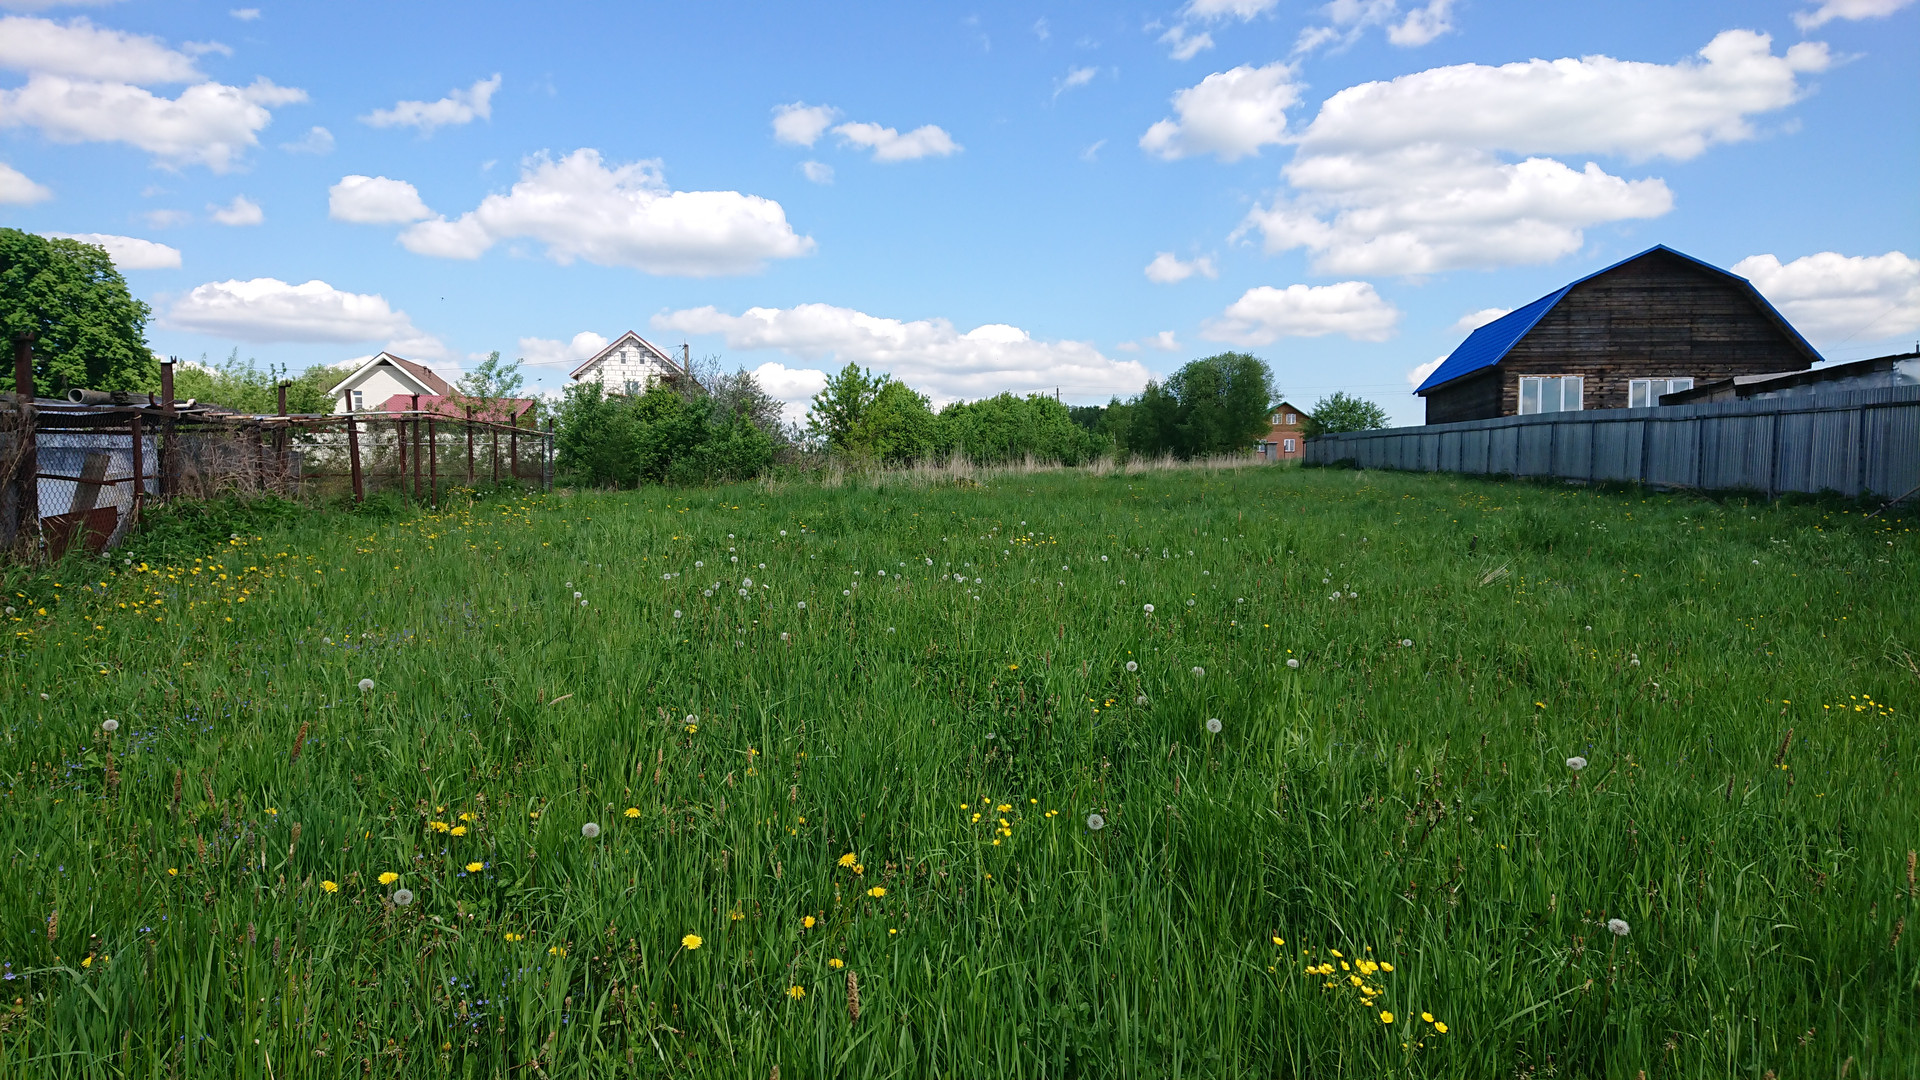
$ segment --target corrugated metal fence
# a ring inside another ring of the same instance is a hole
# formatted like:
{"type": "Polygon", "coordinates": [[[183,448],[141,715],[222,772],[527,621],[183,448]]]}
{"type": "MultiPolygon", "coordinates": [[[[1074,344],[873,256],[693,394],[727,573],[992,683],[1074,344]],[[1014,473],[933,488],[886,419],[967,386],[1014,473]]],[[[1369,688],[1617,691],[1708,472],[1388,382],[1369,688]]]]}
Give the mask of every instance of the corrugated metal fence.
{"type": "Polygon", "coordinates": [[[1769,497],[1781,492],[1823,492],[1896,498],[1920,485],[1920,386],[1696,405],[1554,413],[1322,436],[1306,441],[1307,464],[1352,463],[1361,467],[1645,483],[1651,486],[1762,492],[1769,497]]]}

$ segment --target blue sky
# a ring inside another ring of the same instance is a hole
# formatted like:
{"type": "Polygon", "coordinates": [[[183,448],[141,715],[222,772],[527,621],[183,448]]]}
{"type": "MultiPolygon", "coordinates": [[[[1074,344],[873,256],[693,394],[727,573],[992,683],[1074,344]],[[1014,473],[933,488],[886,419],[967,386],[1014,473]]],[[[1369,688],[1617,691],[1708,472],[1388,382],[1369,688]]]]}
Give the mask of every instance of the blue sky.
{"type": "Polygon", "coordinates": [[[626,329],[758,371],[772,390],[801,403],[826,370],[852,360],[902,377],[938,401],[1058,388],[1069,401],[1103,401],[1211,351],[1242,348],[1270,361],[1286,394],[1304,405],[1337,388],[1375,398],[1401,423],[1420,419],[1412,378],[1481,320],[1658,242],[1750,276],[1831,360],[1908,350],[1919,333],[1920,9],[1911,0],[1554,4],[1475,0],[1191,0],[1184,4],[313,4],[0,1],[0,223],[33,231],[103,237],[156,315],[149,338],[161,354],[254,357],[299,368],[392,350],[452,373],[493,349],[526,358],[536,387],[559,389],[574,361],[626,329]]]}

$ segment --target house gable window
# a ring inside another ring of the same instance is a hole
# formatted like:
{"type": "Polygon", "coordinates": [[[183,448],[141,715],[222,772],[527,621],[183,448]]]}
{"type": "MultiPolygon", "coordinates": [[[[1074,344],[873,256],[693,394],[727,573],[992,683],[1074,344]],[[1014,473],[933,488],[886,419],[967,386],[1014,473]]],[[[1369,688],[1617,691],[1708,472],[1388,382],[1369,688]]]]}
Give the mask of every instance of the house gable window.
{"type": "Polygon", "coordinates": [[[1298,423],[1297,413],[1289,412],[1285,414],[1285,423],[1290,426],[1298,423]]]}
{"type": "Polygon", "coordinates": [[[364,410],[364,390],[355,389],[351,391],[351,409],[356,412],[364,410]]]}
{"type": "Polygon", "coordinates": [[[1690,377],[1670,377],[1666,378],[1638,379],[1630,380],[1629,397],[1629,408],[1653,407],[1659,405],[1659,398],[1664,394],[1673,393],[1694,388],[1694,379],[1690,377]]]}
{"type": "Polygon", "coordinates": [[[1519,414],[1526,415],[1564,411],[1580,411],[1583,407],[1583,376],[1548,377],[1522,376],[1519,381],[1519,414]]]}

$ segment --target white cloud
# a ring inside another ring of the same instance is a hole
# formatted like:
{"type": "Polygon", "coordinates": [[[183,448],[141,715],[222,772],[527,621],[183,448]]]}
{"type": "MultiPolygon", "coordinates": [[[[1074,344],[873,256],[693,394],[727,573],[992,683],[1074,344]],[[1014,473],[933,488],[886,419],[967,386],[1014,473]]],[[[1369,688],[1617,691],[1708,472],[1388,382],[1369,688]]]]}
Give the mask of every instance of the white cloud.
{"type": "Polygon", "coordinates": [[[272,120],[268,107],[307,100],[304,90],[279,87],[263,77],[245,89],[208,81],[186,88],[175,100],[129,84],[75,80],[61,75],[33,74],[24,87],[0,91],[0,127],[32,127],[54,142],[124,142],[149,152],[169,164],[200,163],[219,173],[231,170],[247,148],[258,144],[257,133],[272,120]]]}
{"type": "Polygon", "coordinates": [[[0,68],[86,79],[137,84],[160,84],[194,82],[203,78],[188,55],[170,48],[158,39],[95,26],[83,17],[64,23],[39,18],[10,16],[0,19],[0,68]]]}
{"type": "Polygon", "coordinates": [[[1451,15],[1455,0],[1427,0],[1402,14],[1399,0],[1332,0],[1320,10],[1328,22],[1303,29],[1296,40],[1295,54],[1303,54],[1327,45],[1348,46],[1370,29],[1384,26],[1389,43],[1403,47],[1419,47],[1452,30],[1451,15]]]}
{"type": "Polygon", "coordinates": [[[1493,307],[1469,312],[1460,317],[1450,328],[1454,333],[1469,333],[1510,313],[1512,309],[1493,307]]]}
{"type": "Polygon", "coordinates": [[[517,342],[520,355],[528,365],[576,366],[582,361],[598,352],[608,344],[608,338],[594,332],[582,330],[568,342],[534,337],[520,337],[517,342]]]}
{"type": "Polygon", "coordinates": [[[1143,346],[1165,352],[1180,352],[1184,347],[1177,339],[1174,331],[1165,330],[1139,342],[1143,346]]]}
{"type": "Polygon", "coordinates": [[[329,189],[329,217],[338,221],[363,224],[401,224],[424,220],[434,216],[411,183],[382,176],[374,177],[356,174],[345,176],[329,189]]]}
{"type": "Polygon", "coordinates": [[[1169,55],[1172,59],[1182,61],[1191,59],[1199,53],[1214,47],[1215,42],[1209,32],[1190,33],[1184,24],[1177,24],[1167,29],[1158,39],[1160,43],[1168,45],[1170,49],[1169,55]]]}
{"type": "Polygon", "coordinates": [[[1054,94],[1055,99],[1065,92],[1090,84],[1098,74],[1099,70],[1098,66],[1087,66],[1085,67],[1071,67],[1066,75],[1056,83],[1054,94]]]}
{"type": "Polygon", "coordinates": [[[835,173],[832,166],[818,161],[809,160],[801,163],[800,168],[804,176],[811,182],[824,185],[833,183],[835,173]]]}
{"type": "Polygon", "coordinates": [[[827,373],[818,369],[802,368],[790,368],[778,362],[766,362],[753,369],[752,373],[762,390],[780,400],[784,405],[783,413],[786,418],[796,420],[804,416],[812,397],[824,388],[828,380],[827,373]]]}
{"type": "Polygon", "coordinates": [[[1904,336],[1920,331],[1920,261],[1896,250],[1879,256],[1845,256],[1831,251],[1805,256],[1783,264],[1772,254],[1750,256],[1731,267],[1733,272],[1745,277],[1810,340],[1836,345],[1848,340],[1871,341],[1904,336]]]}
{"type": "Polygon", "coordinates": [[[261,16],[261,10],[257,8],[238,8],[229,10],[230,16],[240,21],[247,22],[258,20],[261,16]]]}
{"type": "Polygon", "coordinates": [[[105,249],[117,268],[122,270],[178,268],[181,264],[181,253],[177,248],[144,239],[110,234],[92,233],[70,233],[49,231],[41,235],[76,240],[105,249]]]}
{"type": "Polygon", "coordinates": [[[873,150],[873,160],[880,162],[910,161],[932,156],[949,156],[963,149],[946,131],[935,125],[925,125],[903,134],[892,128],[866,122],[848,122],[832,128],[844,144],[873,150]]]}
{"type": "Polygon", "coordinates": [[[1393,336],[1402,313],[1379,296],[1371,282],[1348,281],[1324,286],[1291,285],[1283,289],[1267,286],[1251,288],[1225,310],[1222,316],[1203,325],[1203,338],[1244,346],[1266,345],[1284,337],[1316,337],[1338,333],[1359,341],[1381,341],[1393,336]]]}
{"type": "Polygon", "coordinates": [[[169,228],[185,224],[192,220],[192,215],[188,212],[175,209],[157,209],[142,213],[140,217],[152,227],[157,228],[169,228]]]}
{"type": "Polygon", "coordinates": [[[389,109],[380,109],[360,118],[362,122],[375,127],[411,126],[428,136],[440,126],[463,125],[478,119],[491,119],[491,98],[501,85],[502,79],[498,73],[489,78],[479,80],[466,90],[454,89],[444,98],[431,102],[404,100],[389,109]]]}
{"type": "Polygon", "coordinates": [[[1423,6],[1414,8],[1398,23],[1391,25],[1388,30],[1388,41],[1396,46],[1415,47],[1427,44],[1438,37],[1452,30],[1451,11],[1454,0],[1430,0],[1423,6]]]}
{"type": "Polygon", "coordinates": [[[264,214],[261,207],[243,195],[236,195],[230,203],[224,206],[209,204],[208,209],[212,220],[219,224],[229,226],[250,226],[262,224],[264,220],[264,214]]]}
{"type": "Polygon", "coordinates": [[[0,0],[0,9],[23,11],[41,11],[59,7],[86,7],[107,6],[121,1],[119,0],[0,0]]]}
{"type": "Polygon", "coordinates": [[[1613,154],[1633,160],[1695,158],[1711,145],[1755,138],[1754,116],[1788,107],[1806,92],[1798,76],[1826,69],[1831,61],[1825,45],[1802,43],[1774,56],[1768,36],[1748,31],[1722,32],[1695,57],[1666,65],[1593,57],[1489,66],[1471,64],[1443,67],[1345,89],[1329,98],[1299,139],[1297,154],[1282,172],[1291,190],[1251,212],[1237,235],[1258,229],[1269,252],[1307,247],[1317,272],[1348,274],[1424,273],[1462,267],[1547,262],[1578,249],[1590,225],[1666,214],[1674,195],[1660,178],[1623,179],[1590,162],[1575,168],[1550,155],[1613,154]]]}
{"type": "Polygon", "coordinates": [[[1154,283],[1169,284],[1181,282],[1197,274],[1215,280],[1218,275],[1212,256],[1200,256],[1190,261],[1183,262],[1170,252],[1159,252],[1144,270],[1145,276],[1154,283]]]}
{"type": "Polygon", "coordinates": [[[1088,162],[1094,162],[1098,160],[1098,154],[1108,140],[1100,139],[1091,144],[1081,151],[1080,156],[1081,160],[1088,162]]]}
{"type": "Polygon", "coordinates": [[[1138,142],[1145,151],[1167,160],[1210,153],[1225,163],[1258,153],[1262,146],[1280,143],[1286,138],[1286,110],[1299,100],[1300,87],[1293,80],[1293,68],[1278,62],[1258,68],[1244,65],[1207,76],[1200,84],[1178,91],[1171,99],[1179,120],[1163,119],[1152,125],[1138,142]]]}
{"type": "Polygon", "coordinates": [[[283,150],[293,153],[308,153],[323,155],[330,153],[335,148],[335,138],[327,128],[320,126],[313,126],[301,139],[280,144],[283,150]]]}
{"type": "Polygon", "coordinates": [[[1911,4],[1915,0],[1822,0],[1818,7],[1811,10],[1795,13],[1793,17],[1796,24],[1804,31],[1816,29],[1835,19],[1852,20],[1885,17],[1911,4]]]}
{"type": "Polygon", "coordinates": [[[1100,394],[1136,391],[1149,376],[1138,362],[1110,360],[1088,343],[1069,341],[1037,341],[1018,327],[989,323],[962,334],[946,319],[903,321],[824,304],[804,304],[789,308],[752,308],[736,316],[709,306],[671,312],[653,318],[655,329],[721,335],[731,349],[778,349],[811,365],[835,366],[851,362],[896,375],[937,401],[988,396],[1002,391],[1027,392],[1061,387],[1069,391],[1100,394]]]}
{"type": "Polygon", "coordinates": [[[795,234],[779,202],[733,191],[673,191],[667,188],[659,161],[643,161],[608,168],[595,149],[580,149],[556,161],[542,154],[525,161],[520,179],[507,194],[488,195],[475,209],[455,220],[438,218],[413,225],[400,235],[401,244],[418,254],[449,258],[476,259],[497,242],[523,237],[544,244],[548,258],[565,265],[579,258],[599,265],[632,267],[653,274],[701,277],[755,272],[769,259],[800,257],[815,249],[813,239],[795,234]]]}
{"type": "Polygon", "coordinates": [[[1447,356],[1443,355],[1425,363],[1418,365],[1407,372],[1406,378],[1409,385],[1417,389],[1428,377],[1444,363],[1447,356]]]}
{"type": "Polygon", "coordinates": [[[1275,8],[1280,0],[1190,0],[1180,13],[1185,17],[1207,20],[1215,20],[1232,17],[1246,22],[1275,8]]]}
{"type": "Polygon", "coordinates": [[[258,278],[246,281],[234,280],[201,284],[176,301],[166,312],[164,322],[175,329],[258,343],[285,342],[353,342],[387,340],[389,348],[404,355],[445,356],[444,346],[415,327],[404,311],[394,311],[381,295],[345,292],[317,279],[296,286],[274,278],[258,278]]]}
{"type": "Polygon", "coordinates": [[[812,147],[840,114],[839,109],[824,105],[810,106],[801,101],[777,106],[773,110],[772,127],[776,140],[787,144],[812,147]]]}
{"type": "Polygon", "coordinates": [[[53,192],[47,187],[32,180],[24,174],[4,163],[0,163],[0,204],[31,204],[52,198],[53,192]]]}

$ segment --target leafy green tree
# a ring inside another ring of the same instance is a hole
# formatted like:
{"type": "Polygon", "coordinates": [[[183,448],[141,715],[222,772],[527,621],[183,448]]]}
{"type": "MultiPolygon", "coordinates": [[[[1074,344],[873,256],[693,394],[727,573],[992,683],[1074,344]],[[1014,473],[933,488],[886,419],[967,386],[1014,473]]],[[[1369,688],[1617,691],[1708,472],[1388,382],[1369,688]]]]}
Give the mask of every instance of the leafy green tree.
{"type": "Polygon", "coordinates": [[[103,248],[67,239],[49,239],[15,229],[0,229],[0,326],[10,343],[14,333],[34,332],[34,382],[37,395],[63,394],[67,389],[141,390],[157,378],[158,365],[143,335],[152,310],[131,296],[125,281],[103,248]]]}
{"type": "Polygon", "coordinates": [[[558,414],[556,449],[558,471],[570,482],[601,486],[624,487],[645,483],[692,484],[747,479],[764,470],[773,460],[773,439],[745,412],[724,409],[709,395],[684,396],[660,384],[639,395],[607,396],[596,381],[571,386],[563,397],[558,414]]]}
{"type": "Polygon", "coordinates": [[[1127,449],[1146,454],[1172,453],[1182,458],[1245,451],[1261,432],[1268,430],[1268,411],[1277,394],[1266,363],[1248,354],[1228,352],[1190,362],[1162,383],[1150,383],[1132,405],[1123,442],[1127,449]]]}
{"type": "MultiPolygon", "coordinates": [[[[278,410],[278,388],[281,382],[288,382],[288,411],[294,415],[330,412],[334,401],[328,392],[344,373],[331,365],[314,365],[300,376],[289,379],[285,367],[271,363],[262,369],[254,359],[240,360],[237,349],[217,365],[187,363],[175,367],[175,398],[209,402],[241,413],[272,414],[278,410]]],[[[138,389],[157,393],[159,386],[157,371],[152,381],[138,389]]]]}
{"type": "Polygon", "coordinates": [[[502,362],[500,351],[494,350],[455,383],[452,397],[456,405],[472,407],[477,416],[489,416],[505,422],[511,401],[519,399],[524,386],[524,376],[521,370],[522,359],[502,362]]]}
{"type": "Polygon", "coordinates": [[[829,377],[826,386],[812,399],[806,420],[807,433],[831,451],[846,451],[851,449],[849,439],[883,384],[891,379],[884,375],[877,379],[869,372],[851,362],[838,373],[829,377]]]}
{"type": "Polygon", "coordinates": [[[889,464],[900,464],[934,457],[938,450],[939,422],[930,407],[928,399],[902,382],[882,377],[871,400],[849,434],[846,445],[857,455],[889,464]]]}
{"type": "Polygon", "coordinates": [[[1307,437],[1353,431],[1373,430],[1386,427],[1389,421],[1385,409],[1372,401],[1348,395],[1343,392],[1335,392],[1319,400],[1303,421],[1302,428],[1307,437]]]}
{"type": "Polygon", "coordinates": [[[996,463],[1019,460],[1028,456],[1068,464],[1080,464],[1095,457],[1106,444],[1103,438],[1075,423],[1067,407],[1048,395],[1034,394],[1024,397],[1006,393],[969,403],[955,403],[942,410],[943,444],[977,462],[996,463]]]}

